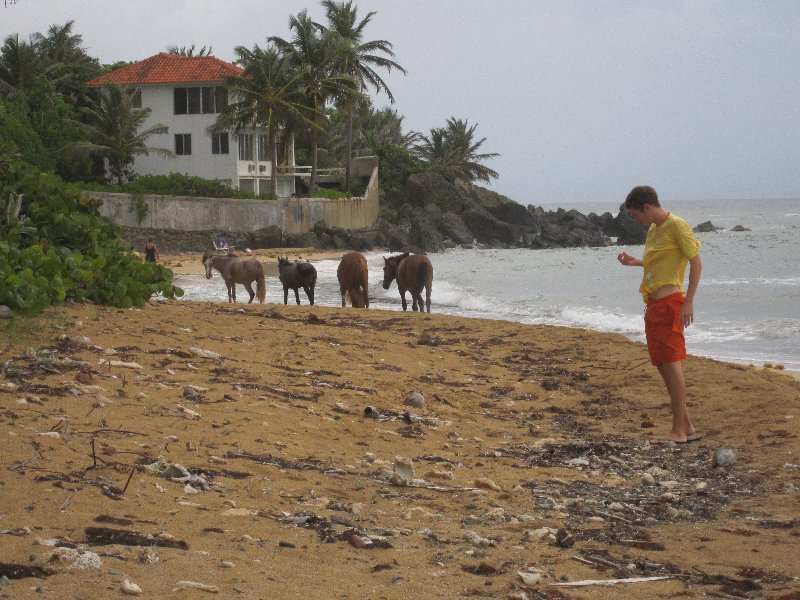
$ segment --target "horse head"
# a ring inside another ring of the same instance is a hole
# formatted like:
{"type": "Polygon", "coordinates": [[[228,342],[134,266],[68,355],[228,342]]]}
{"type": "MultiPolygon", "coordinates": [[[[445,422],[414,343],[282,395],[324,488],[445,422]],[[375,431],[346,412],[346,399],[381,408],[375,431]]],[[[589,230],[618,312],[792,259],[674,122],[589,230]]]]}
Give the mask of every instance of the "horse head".
{"type": "Polygon", "coordinates": [[[212,278],[213,255],[210,253],[205,253],[202,258],[202,262],[205,268],[205,274],[208,279],[212,278]]]}
{"type": "Polygon", "coordinates": [[[288,266],[291,264],[288,258],[289,257],[278,257],[278,264],[279,268],[282,267],[288,266]]]}
{"type": "Polygon", "coordinates": [[[397,277],[397,270],[400,260],[404,255],[394,256],[388,258],[384,257],[384,273],[383,288],[387,290],[390,288],[392,281],[397,277]]]}

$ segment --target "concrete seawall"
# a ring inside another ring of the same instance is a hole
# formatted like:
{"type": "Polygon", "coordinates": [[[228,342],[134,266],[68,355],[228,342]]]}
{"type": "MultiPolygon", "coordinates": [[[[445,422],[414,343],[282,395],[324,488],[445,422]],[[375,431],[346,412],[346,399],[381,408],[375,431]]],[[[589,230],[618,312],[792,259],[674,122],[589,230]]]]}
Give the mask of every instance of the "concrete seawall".
{"type": "Polygon", "coordinates": [[[103,201],[99,213],[122,227],[184,231],[215,230],[242,233],[252,232],[274,225],[289,234],[301,234],[312,230],[315,223],[323,219],[329,227],[339,227],[346,230],[372,229],[377,222],[379,211],[378,170],[376,165],[373,170],[364,196],[347,199],[297,198],[286,198],[274,200],[246,200],[242,199],[128,194],[124,193],[87,192],[93,197],[103,201]]]}

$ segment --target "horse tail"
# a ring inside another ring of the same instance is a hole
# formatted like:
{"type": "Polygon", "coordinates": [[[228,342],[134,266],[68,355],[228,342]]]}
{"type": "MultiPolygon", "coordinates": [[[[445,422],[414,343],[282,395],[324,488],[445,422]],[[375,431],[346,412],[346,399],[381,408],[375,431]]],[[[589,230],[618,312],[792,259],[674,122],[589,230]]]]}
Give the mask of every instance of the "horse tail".
{"type": "Polygon", "coordinates": [[[425,262],[421,262],[418,268],[417,278],[416,285],[416,291],[420,292],[426,286],[428,278],[428,266],[425,262]]]}
{"type": "Polygon", "coordinates": [[[263,304],[265,300],[266,292],[266,286],[264,268],[261,262],[258,262],[257,287],[257,295],[259,303],[263,304]]]}

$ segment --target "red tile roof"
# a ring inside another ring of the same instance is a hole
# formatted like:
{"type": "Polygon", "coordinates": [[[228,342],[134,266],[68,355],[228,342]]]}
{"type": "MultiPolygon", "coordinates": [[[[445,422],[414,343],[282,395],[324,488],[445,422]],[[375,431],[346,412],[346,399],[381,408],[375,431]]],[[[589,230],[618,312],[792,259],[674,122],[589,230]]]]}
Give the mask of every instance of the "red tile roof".
{"type": "Polygon", "coordinates": [[[87,82],[89,86],[99,86],[110,83],[122,85],[191,83],[214,83],[222,81],[226,76],[237,76],[242,74],[243,70],[232,64],[211,56],[189,57],[164,53],[160,53],[156,55],[131,65],[120,68],[87,82]]]}

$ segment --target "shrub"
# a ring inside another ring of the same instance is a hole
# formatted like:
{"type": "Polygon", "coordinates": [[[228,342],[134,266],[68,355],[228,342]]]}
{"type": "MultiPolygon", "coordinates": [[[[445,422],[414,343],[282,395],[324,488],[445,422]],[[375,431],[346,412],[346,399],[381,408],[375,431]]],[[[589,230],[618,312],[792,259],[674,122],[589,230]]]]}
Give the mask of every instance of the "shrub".
{"type": "Polygon", "coordinates": [[[98,215],[98,201],[71,191],[56,175],[42,173],[19,159],[10,159],[0,166],[0,304],[6,304],[24,314],[40,313],[47,305],[67,299],[84,300],[121,307],[142,306],[152,295],[160,293],[169,298],[183,295],[183,291],[172,284],[172,272],[161,265],[143,262],[128,253],[130,249],[120,237],[121,229],[98,215]],[[18,217],[6,210],[21,194],[22,200],[18,217]]]}

